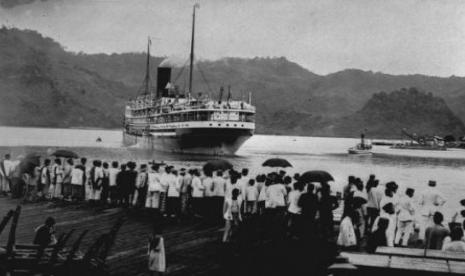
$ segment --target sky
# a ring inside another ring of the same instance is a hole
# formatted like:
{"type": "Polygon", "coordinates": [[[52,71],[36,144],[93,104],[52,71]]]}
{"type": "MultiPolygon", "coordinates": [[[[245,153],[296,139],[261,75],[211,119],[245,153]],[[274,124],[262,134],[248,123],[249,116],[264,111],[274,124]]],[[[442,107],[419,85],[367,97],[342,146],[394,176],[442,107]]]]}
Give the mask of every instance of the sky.
{"type": "Polygon", "coordinates": [[[285,57],[318,74],[326,74],[349,68],[376,71],[393,74],[421,74],[443,76],[465,76],[465,1],[458,0],[279,0],[55,0],[0,0],[0,24],[26,29],[33,29],[58,41],[69,51],[91,53],[106,53],[141,52],[145,50],[147,37],[152,37],[152,54],[158,56],[174,56],[182,59],[189,54],[192,8],[194,3],[199,3],[201,7],[197,10],[195,51],[197,59],[217,59],[223,57],[285,57]]]}

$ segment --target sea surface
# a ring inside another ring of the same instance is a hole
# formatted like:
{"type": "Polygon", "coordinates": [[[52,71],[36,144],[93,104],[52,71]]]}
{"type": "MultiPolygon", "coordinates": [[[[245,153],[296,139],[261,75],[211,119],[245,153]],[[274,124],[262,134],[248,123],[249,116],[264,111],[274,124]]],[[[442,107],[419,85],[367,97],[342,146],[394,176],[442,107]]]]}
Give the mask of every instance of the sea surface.
{"type": "MultiPolygon", "coordinates": [[[[448,220],[455,211],[460,210],[459,201],[465,198],[465,150],[455,150],[440,152],[417,150],[396,150],[383,146],[374,146],[374,154],[370,156],[355,156],[347,154],[347,149],[358,143],[357,139],[345,138],[299,137],[287,136],[255,135],[245,143],[235,156],[226,158],[238,169],[246,167],[250,169],[252,174],[274,170],[269,168],[264,168],[260,165],[268,158],[278,157],[287,159],[294,167],[286,169],[289,173],[304,172],[308,170],[325,170],[331,173],[336,180],[332,184],[334,191],[341,190],[350,174],[362,178],[365,182],[370,174],[375,174],[382,184],[394,180],[400,187],[399,192],[404,194],[405,188],[410,187],[414,188],[418,196],[427,185],[428,180],[436,180],[438,189],[442,192],[447,201],[443,211],[448,220]]],[[[11,127],[0,127],[0,155],[10,152],[14,158],[32,152],[37,152],[45,156],[58,148],[70,148],[80,156],[84,156],[91,159],[144,162],[150,160],[164,161],[177,166],[201,167],[206,161],[216,157],[172,154],[146,150],[135,147],[126,148],[122,146],[122,130],[79,129],[33,128],[11,127]],[[102,142],[95,141],[100,137],[102,142]]]]}

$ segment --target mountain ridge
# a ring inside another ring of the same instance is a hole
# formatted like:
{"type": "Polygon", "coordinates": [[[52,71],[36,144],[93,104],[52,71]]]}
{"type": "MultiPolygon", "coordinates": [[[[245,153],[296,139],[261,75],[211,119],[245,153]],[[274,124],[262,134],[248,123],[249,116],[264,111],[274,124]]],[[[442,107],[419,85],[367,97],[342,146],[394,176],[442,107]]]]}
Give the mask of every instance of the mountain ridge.
{"type": "MultiPolygon", "coordinates": [[[[411,87],[440,96],[460,120],[465,121],[465,77],[451,76],[447,78],[419,74],[407,75],[394,75],[357,69],[347,69],[325,75],[319,75],[283,57],[268,58],[264,57],[246,58],[227,57],[217,60],[202,60],[197,62],[194,74],[195,88],[216,97],[220,86],[226,87],[230,85],[235,98],[246,98],[251,90],[253,104],[257,105],[257,133],[297,135],[338,135],[339,122],[361,110],[373,95],[382,91],[389,92],[411,87]]],[[[8,125],[52,126],[68,127],[81,126],[116,128],[121,125],[125,100],[135,96],[144,78],[146,57],[144,53],[102,54],[69,53],[57,42],[34,31],[2,28],[0,32],[0,90],[5,100],[0,106],[0,123],[8,125]]],[[[152,74],[165,57],[151,57],[152,74]]],[[[342,131],[356,137],[361,126],[353,126],[352,130],[342,131]]],[[[181,74],[177,81],[181,88],[185,87],[187,79],[181,74]]],[[[173,78],[180,74],[181,68],[174,68],[173,78]]],[[[157,82],[153,75],[152,86],[157,82]]]]}

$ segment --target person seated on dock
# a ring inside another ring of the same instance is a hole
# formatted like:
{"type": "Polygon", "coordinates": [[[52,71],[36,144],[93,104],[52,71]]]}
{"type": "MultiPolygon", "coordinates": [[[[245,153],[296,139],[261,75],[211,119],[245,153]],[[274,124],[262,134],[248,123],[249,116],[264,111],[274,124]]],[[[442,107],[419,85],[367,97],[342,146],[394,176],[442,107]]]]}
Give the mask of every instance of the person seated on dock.
{"type": "Polygon", "coordinates": [[[443,219],[443,215],[439,212],[435,212],[433,217],[434,225],[426,229],[426,248],[429,249],[434,249],[441,250],[443,245],[444,238],[449,235],[449,231],[446,227],[442,225],[443,219]]]}
{"type": "Polygon", "coordinates": [[[55,219],[51,217],[48,217],[43,225],[37,227],[35,231],[36,233],[33,243],[39,245],[43,247],[50,245],[56,244],[57,241],[55,237],[55,219]]]}
{"type": "Polygon", "coordinates": [[[451,231],[450,237],[446,237],[442,248],[443,251],[456,252],[461,252],[465,253],[465,242],[462,240],[464,235],[463,230],[459,227],[454,227],[451,231]]]}

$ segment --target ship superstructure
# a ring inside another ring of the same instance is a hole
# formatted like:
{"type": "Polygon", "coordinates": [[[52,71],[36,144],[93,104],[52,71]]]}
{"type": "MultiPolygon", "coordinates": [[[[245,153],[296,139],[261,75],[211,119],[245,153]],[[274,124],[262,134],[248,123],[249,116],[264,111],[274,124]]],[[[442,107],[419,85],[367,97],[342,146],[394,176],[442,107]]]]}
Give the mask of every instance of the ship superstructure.
{"type": "Polygon", "coordinates": [[[194,6],[189,74],[189,87],[187,91],[180,91],[179,87],[171,82],[172,67],[161,66],[157,67],[157,82],[154,94],[151,88],[150,75],[150,41],[147,51],[147,66],[145,79],[141,94],[127,103],[125,109],[124,129],[123,140],[126,145],[137,145],[141,147],[170,152],[218,155],[233,155],[244,142],[254,134],[255,126],[255,108],[251,103],[251,94],[249,93],[248,101],[240,100],[233,100],[229,88],[227,97],[223,98],[224,88],[220,89],[218,98],[214,99],[205,93],[192,93],[193,85],[192,79],[194,67],[194,46],[195,12],[197,6],[194,6]]]}

